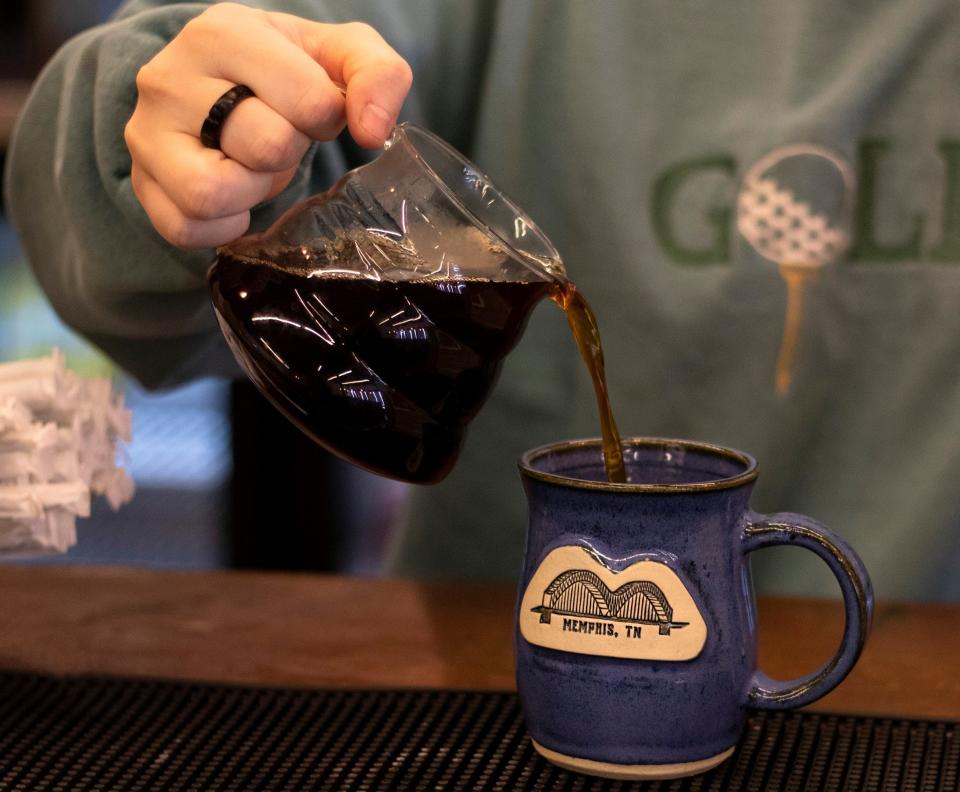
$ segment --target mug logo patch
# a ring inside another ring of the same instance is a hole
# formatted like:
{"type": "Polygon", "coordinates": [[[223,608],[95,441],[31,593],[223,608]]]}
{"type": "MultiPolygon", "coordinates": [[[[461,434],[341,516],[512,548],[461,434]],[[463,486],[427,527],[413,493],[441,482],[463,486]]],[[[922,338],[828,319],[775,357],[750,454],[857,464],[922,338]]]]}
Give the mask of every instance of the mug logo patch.
{"type": "Polygon", "coordinates": [[[566,571],[555,578],[544,592],[542,605],[532,611],[539,612],[541,623],[550,623],[553,613],[571,616],[594,616],[621,622],[657,626],[661,635],[669,635],[672,628],[687,627],[687,622],[672,622],[673,609],[660,588],[651,581],[631,581],[612,592],[592,571],[581,569],[566,571]]]}
{"type": "Polygon", "coordinates": [[[674,571],[661,562],[650,560],[638,561],[620,572],[613,572],[584,547],[567,546],[555,549],[544,558],[525,590],[519,618],[521,635],[530,643],[548,648],[585,654],[633,659],[668,660],[686,660],[697,656],[706,641],[706,625],[689,592],[674,571]]]}

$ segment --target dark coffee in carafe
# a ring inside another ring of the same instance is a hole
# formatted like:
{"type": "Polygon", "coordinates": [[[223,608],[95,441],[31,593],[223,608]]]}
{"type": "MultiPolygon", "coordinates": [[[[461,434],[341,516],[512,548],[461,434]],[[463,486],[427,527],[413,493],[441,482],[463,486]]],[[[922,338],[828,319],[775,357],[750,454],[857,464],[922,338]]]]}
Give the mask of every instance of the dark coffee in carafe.
{"type": "Polygon", "coordinates": [[[331,275],[311,277],[222,257],[210,280],[213,300],[225,334],[240,364],[265,395],[291,420],[316,441],[372,472],[418,483],[436,482],[447,475],[458,456],[466,427],[490,393],[504,358],[520,337],[532,307],[552,289],[548,282],[502,282],[432,278],[400,282],[331,275]]]}
{"type": "Polygon", "coordinates": [[[522,282],[433,278],[397,282],[338,275],[312,276],[288,272],[263,263],[249,263],[222,253],[210,276],[211,294],[223,332],[245,372],[278,409],[313,439],[352,462],[377,473],[417,483],[432,483],[445,478],[457,459],[467,426],[491,392],[505,356],[517,343],[533,307],[548,295],[565,311],[592,378],[598,403],[609,480],[625,481],[618,434],[606,390],[600,335],[590,307],[572,283],[522,282]]]}

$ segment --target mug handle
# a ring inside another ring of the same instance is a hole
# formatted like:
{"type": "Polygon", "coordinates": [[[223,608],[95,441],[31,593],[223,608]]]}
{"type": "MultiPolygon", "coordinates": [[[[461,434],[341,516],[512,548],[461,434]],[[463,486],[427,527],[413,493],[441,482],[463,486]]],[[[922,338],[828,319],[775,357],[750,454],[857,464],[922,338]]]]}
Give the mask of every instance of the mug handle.
{"type": "Polygon", "coordinates": [[[874,600],[871,582],[862,561],[847,543],[819,522],[803,515],[789,513],[764,514],[750,514],[742,537],[745,554],[776,545],[798,546],[813,551],[825,561],[840,583],[846,615],[844,632],[839,649],[833,658],[816,671],[806,676],[784,682],[773,680],[758,669],[754,674],[751,688],[747,695],[747,705],[754,708],[772,710],[800,707],[819,699],[839,684],[851,670],[863,649],[872,620],[874,600]]]}

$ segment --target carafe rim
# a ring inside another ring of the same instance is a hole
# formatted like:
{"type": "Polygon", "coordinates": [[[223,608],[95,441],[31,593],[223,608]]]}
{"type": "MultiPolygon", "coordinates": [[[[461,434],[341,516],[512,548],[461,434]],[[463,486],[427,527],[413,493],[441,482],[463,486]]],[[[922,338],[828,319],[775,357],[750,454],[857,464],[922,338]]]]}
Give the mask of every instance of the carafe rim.
{"type": "Polygon", "coordinates": [[[473,225],[505,248],[510,256],[520,264],[537,272],[547,280],[566,280],[566,272],[559,252],[547,236],[524,210],[501,189],[472,161],[436,134],[421,126],[405,121],[396,125],[384,146],[385,152],[397,144],[403,145],[405,152],[413,158],[435,185],[453,205],[469,219],[473,225]],[[409,132],[422,136],[448,156],[481,177],[485,183],[523,223],[527,231],[531,232],[546,251],[550,260],[549,264],[535,254],[526,253],[471,210],[417,148],[409,132]]]}

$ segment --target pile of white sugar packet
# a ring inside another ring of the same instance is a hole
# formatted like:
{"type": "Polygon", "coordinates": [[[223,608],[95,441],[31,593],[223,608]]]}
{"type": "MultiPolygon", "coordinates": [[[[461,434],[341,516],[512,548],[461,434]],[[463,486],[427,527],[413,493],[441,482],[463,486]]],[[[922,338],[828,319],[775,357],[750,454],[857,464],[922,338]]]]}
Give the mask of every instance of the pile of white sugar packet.
{"type": "Polygon", "coordinates": [[[25,555],[64,552],[76,543],[76,517],[89,517],[92,495],[103,495],[115,510],[132,498],[135,486],[126,471],[116,465],[120,442],[131,442],[132,413],[124,407],[122,395],[114,394],[109,379],[85,379],[66,368],[63,355],[57,349],[48,357],[0,364],[0,555],[25,555]]]}

